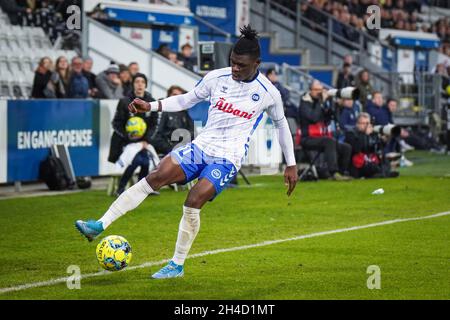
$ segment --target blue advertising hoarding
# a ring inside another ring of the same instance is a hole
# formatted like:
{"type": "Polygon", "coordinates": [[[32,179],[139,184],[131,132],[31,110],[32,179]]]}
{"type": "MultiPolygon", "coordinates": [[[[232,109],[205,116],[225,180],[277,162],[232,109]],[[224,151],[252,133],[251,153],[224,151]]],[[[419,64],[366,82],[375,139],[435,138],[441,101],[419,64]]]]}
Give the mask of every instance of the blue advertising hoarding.
{"type": "Polygon", "coordinates": [[[7,111],[8,122],[7,135],[7,181],[33,181],[39,178],[39,163],[49,155],[50,146],[55,143],[67,145],[69,150],[76,176],[84,176],[97,175],[99,166],[98,154],[99,144],[99,111],[98,102],[90,100],[16,100],[8,102],[7,111]]]}

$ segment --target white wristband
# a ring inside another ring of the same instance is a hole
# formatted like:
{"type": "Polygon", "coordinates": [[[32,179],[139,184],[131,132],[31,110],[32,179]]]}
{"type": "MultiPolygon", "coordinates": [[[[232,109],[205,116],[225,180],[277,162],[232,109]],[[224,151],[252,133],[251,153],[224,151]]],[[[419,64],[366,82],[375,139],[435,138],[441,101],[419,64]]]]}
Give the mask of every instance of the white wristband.
{"type": "Polygon", "coordinates": [[[153,112],[161,111],[160,110],[161,102],[159,101],[154,101],[149,103],[150,107],[150,111],[153,112]]]}

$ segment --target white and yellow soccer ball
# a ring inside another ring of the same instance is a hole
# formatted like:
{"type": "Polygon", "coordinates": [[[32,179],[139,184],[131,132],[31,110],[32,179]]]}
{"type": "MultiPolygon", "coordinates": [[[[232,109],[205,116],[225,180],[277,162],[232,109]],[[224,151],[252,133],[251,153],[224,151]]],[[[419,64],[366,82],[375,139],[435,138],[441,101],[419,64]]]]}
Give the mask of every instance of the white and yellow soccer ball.
{"type": "Polygon", "coordinates": [[[146,122],[140,117],[134,116],[136,117],[133,117],[129,118],[126,124],[125,129],[130,139],[134,139],[133,140],[142,138],[146,132],[147,126],[146,122]]]}
{"type": "Polygon", "coordinates": [[[126,239],[121,236],[116,235],[108,236],[101,240],[96,249],[96,255],[100,266],[106,270],[111,271],[118,271],[123,269],[128,266],[131,260],[132,256],[132,250],[130,245],[126,239]]]}

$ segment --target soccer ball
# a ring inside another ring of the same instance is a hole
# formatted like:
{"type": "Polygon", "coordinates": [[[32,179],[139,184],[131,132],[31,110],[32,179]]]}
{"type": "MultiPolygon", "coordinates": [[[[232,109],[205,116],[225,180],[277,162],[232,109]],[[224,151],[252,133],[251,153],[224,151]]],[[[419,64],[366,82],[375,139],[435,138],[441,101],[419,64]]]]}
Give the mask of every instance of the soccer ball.
{"type": "Polygon", "coordinates": [[[101,240],[96,249],[96,253],[98,261],[101,267],[109,271],[118,271],[124,269],[130,263],[132,256],[132,252],[131,247],[127,240],[121,236],[115,235],[111,235],[101,240]]]}
{"type": "Polygon", "coordinates": [[[140,117],[133,117],[129,118],[126,124],[125,129],[130,139],[140,139],[145,134],[147,127],[146,122],[140,117]]]}

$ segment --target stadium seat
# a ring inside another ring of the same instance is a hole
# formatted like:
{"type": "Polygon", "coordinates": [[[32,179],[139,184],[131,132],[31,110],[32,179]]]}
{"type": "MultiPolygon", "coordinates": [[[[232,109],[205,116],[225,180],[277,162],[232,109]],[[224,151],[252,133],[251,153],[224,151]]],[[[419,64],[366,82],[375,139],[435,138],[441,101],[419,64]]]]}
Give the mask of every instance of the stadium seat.
{"type": "Polygon", "coordinates": [[[4,80],[0,80],[0,96],[5,98],[7,99],[11,97],[11,92],[9,84],[9,82],[4,80]]]}

